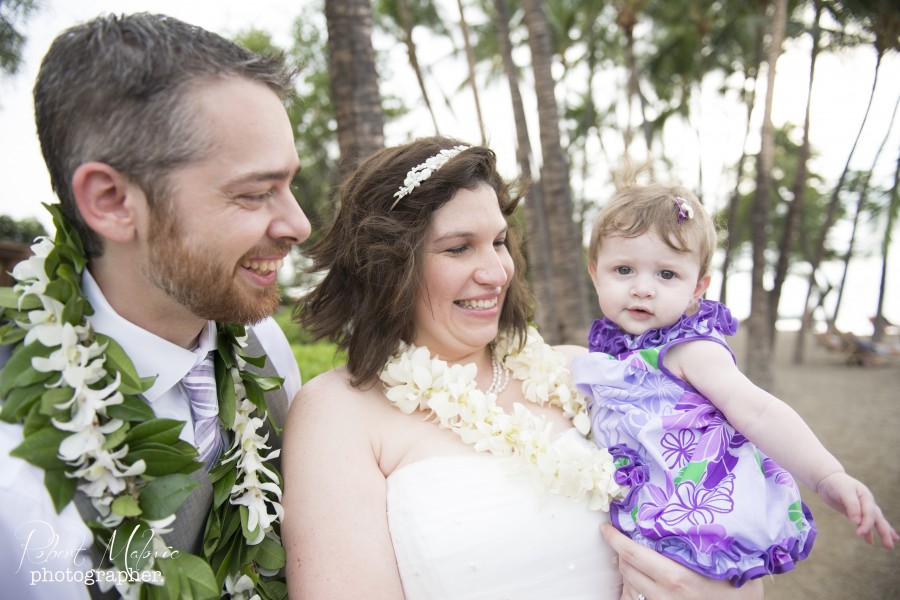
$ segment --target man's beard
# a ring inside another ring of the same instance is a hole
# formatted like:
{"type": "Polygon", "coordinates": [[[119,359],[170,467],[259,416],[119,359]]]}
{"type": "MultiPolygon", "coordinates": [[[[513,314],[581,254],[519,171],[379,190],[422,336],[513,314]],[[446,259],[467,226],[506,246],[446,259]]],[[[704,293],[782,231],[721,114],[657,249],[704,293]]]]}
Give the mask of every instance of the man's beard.
{"type": "MultiPolygon", "coordinates": [[[[163,205],[154,208],[150,223],[149,246],[150,252],[148,270],[149,278],[170,296],[199,317],[220,322],[250,324],[258,322],[274,313],[280,304],[280,290],[277,285],[254,289],[247,285],[241,286],[236,279],[235,270],[239,265],[227,265],[217,259],[215,251],[205,248],[190,248],[185,242],[185,237],[169,209],[163,205]]],[[[270,248],[250,250],[245,256],[267,256],[286,254],[290,248],[274,244],[270,248]]]]}

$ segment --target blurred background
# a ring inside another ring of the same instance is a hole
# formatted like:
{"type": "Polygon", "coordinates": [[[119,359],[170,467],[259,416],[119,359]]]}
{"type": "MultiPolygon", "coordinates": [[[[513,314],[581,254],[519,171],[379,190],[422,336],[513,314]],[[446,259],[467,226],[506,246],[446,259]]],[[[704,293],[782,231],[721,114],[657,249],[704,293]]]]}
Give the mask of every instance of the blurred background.
{"type": "MultiPolygon", "coordinates": [[[[898,231],[900,148],[900,4],[894,0],[255,0],[0,0],[0,278],[28,253],[28,242],[53,227],[41,204],[55,201],[34,129],[31,87],[41,60],[53,38],[67,27],[102,13],[161,12],[214,31],[257,50],[283,50],[302,70],[288,105],[303,169],[294,183],[297,198],[319,235],[335,209],[335,193],[344,174],[361,158],[381,147],[440,132],[495,149],[504,176],[529,180],[520,217],[526,236],[530,282],[538,301],[536,319],[548,341],[580,343],[597,310],[584,262],[584,241],[595,213],[612,194],[610,172],[625,153],[638,160],[651,159],[657,179],[677,180],[694,190],[727,230],[715,259],[711,298],[727,302],[743,325],[733,345],[746,374],[790,403],[853,474],[871,487],[890,521],[900,524],[899,390],[900,250],[893,237],[898,231]]],[[[853,537],[852,525],[804,489],[820,528],[813,556],[794,572],[765,580],[767,599],[900,599],[900,561],[895,553],[871,548],[853,537]]],[[[291,300],[311,283],[300,249],[281,274],[285,304],[276,317],[292,343],[304,381],[344,361],[328,341],[313,342],[290,319],[291,300]]]]}
{"type": "MultiPolygon", "coordinates": [[[[896,265],[900,252],[892,240],[898,207],[897,179],[900,126],[895,121],[900,93],[900,8],[895,1],[677,0],[347,0],[263,0],[251,3],[237,0],[1,0],[0,5],[0,250],[5,272],[33,234],[53,227],[41,204],[54,201],[34,130],[30,90],[41,59],[53,37],[66,27],[104,12],[159,11],[218,32],[257,50],[283,50],[302,68],[289,108],[304,169],[295,182],[297,198],[320,233],[333,212],[335,190],[347,169],[373,149],[437,132],[494,148],[505,176],[530,179],[522,212],[531,282],[538,302],[537,321],[548,340],[578,342],[597,311],[583,261],[583,243],[594,215],[612,193],[609,174],[625,152],[639,160],[652,158],[656,178],[678,180],[694,190],[727,230],[715,262],[710,297],[727,302],[750,335],[745,367],[763,386],[771,382],[772,347],[779,332],[798,331],[790,358],[800,364],[812,339],[847,347],[846,333],[886,348],[900,313],[896,265]]],[[[310,283],[298,270],[304,263],[299,252],[281,274],[287,300],[310,283]]]]}

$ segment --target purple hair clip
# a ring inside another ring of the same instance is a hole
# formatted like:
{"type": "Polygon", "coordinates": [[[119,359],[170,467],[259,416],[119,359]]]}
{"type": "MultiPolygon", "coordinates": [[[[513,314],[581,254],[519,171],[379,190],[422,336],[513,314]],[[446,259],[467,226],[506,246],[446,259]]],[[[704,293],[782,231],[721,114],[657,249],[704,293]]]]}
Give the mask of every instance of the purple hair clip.
{"type": "Polygon", "coordinates": [[[682,198],[674,195],[673,200],[678,211],[677,220],[680,225],[685,219],[693,219],[694,215],[693,208],[689,202],[682,198]]]}

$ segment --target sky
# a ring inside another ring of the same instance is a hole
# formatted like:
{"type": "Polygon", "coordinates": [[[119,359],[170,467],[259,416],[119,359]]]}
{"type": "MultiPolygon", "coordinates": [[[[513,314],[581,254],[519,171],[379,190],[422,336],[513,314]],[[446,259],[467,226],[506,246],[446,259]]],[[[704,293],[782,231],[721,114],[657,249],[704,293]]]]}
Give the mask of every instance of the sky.
{"type": "MultiPolygon", "coordinates": [[[[146,11],[165,13],[230,37],[252,27],[270,32],[276,45],[289,46],[291,27],[303,0],[78,0],[41,0],[41,8],[30,17],[24,30],[27,37],[23,66],[15,77],[0,79],[0,212],[18,219],[34,217],[51,229],[49,217],[40,204],[55,201],[34,130],[31,88],[41,59],[55,35],[67,27],[106,12],[124,13],[146,11]]],[[[864,113],[874,70],[874,51],[866,48],[836,55],[824,54],[819,59],[812,111],[812,144],[821,153],[812,168],[835,181],[841,171],[864,113]]],[[[702,92],[703,117],[695,131],[668,131],[665,143],[669,157],[675,160],[679,178],[690,187],[697,187],[695,161],[699,152],[704,169],[703,196],[715,204],[724,201],[733,184],[729,170],[740,155],[741,139],[735,139],[736,128],[723,126],[724,122],[744,121],[741,107],[722,101],[711,84],[702,92]]],[[[453,94],[453,87],[465,77],[463,65],[436,58],[429,91],[433,99],[452,94],[451,108],[436,102],[442,132],[475,142],[479,139],[473,102],[469,94],[453,94]]],[[[777,126],[787,122],[802,125],[808,75],[808,51],[800,44],[790,45],[778,64],[773,119],[777,126]]],[[[871,115],[851,166],[869,169],[900,92],[900,57],[892,54],[885,59],[871,115]]],[[[845,314],[839,325],[863,335],[872,332],[867,319],[875,312],[880,264],[871,258],[852,262],[845,314]]],[[[501,87],[488,91],[481,100],[490,145],[498,154],[500,165],[507,175],[514,175],[515,138],[508,103],[508,93],[501,87]]],[[[386,128],[386,143],[401,143],[411,137],[433,134],[430,119],[421,107],[386,128]]],[[[382,49],[391,57],[391,77],[408,78],[410,86],[392,86],[391,91],[399,94],[408,89],[405,99],[410,106],[421,104],[402,47],[382,49]]],[[[896,123],[876,170],[883,185],[888,186],[900,146],[900,123],[896,123]]],[[[741,319],[749,312],[748,275],[740,274],[730,281],[733,311],[741,319]]],[[[784,313],[799,314],[805,289],[800,279],[794,278],[785,293],[784,313]]],[[[887,318],[900,322],[900,280],[889,281],[887,318]]],[[[894,272],[900,272],[900,244],[895,244],[890,259],[894,272]]],[[[868,232],[866,250],[876,250],[875,236],[868,232]]],[[[442,11],[451,18],[457,15],[454,2],[442,11]]],[[[534,148],[539,148],[536,122],[531,128],[534,148]]],[[[526,97],[526,110],[535,116],[533,100],[526,97]]],[[[719,282],[714,279],[711,290],[718,290],[719,282]]]]}

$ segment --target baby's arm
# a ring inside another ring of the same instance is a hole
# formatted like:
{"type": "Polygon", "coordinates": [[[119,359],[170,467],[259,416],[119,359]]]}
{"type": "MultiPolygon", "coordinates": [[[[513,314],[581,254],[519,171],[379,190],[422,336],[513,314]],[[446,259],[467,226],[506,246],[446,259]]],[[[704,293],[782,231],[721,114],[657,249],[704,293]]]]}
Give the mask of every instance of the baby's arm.
{"type": "Polygon", "coordinates": [[[863,536],[872,544],[874,527],[886,548],[892,548],[899,538],[882,513],[869,489],[860,482],[846,474],[842,465],[821,443],[809,427],[795,411],[779,399],[758,387],[738,370],[729,352],[720,344],[710,341],[694,341],[671,348],[665,358],[665,366],[672,372],[689,382],[715,405],[732,425],[765,453],[810,489],[818,493],[829,506],[842,513],[857,525],[856,534],[863,536]]]}

